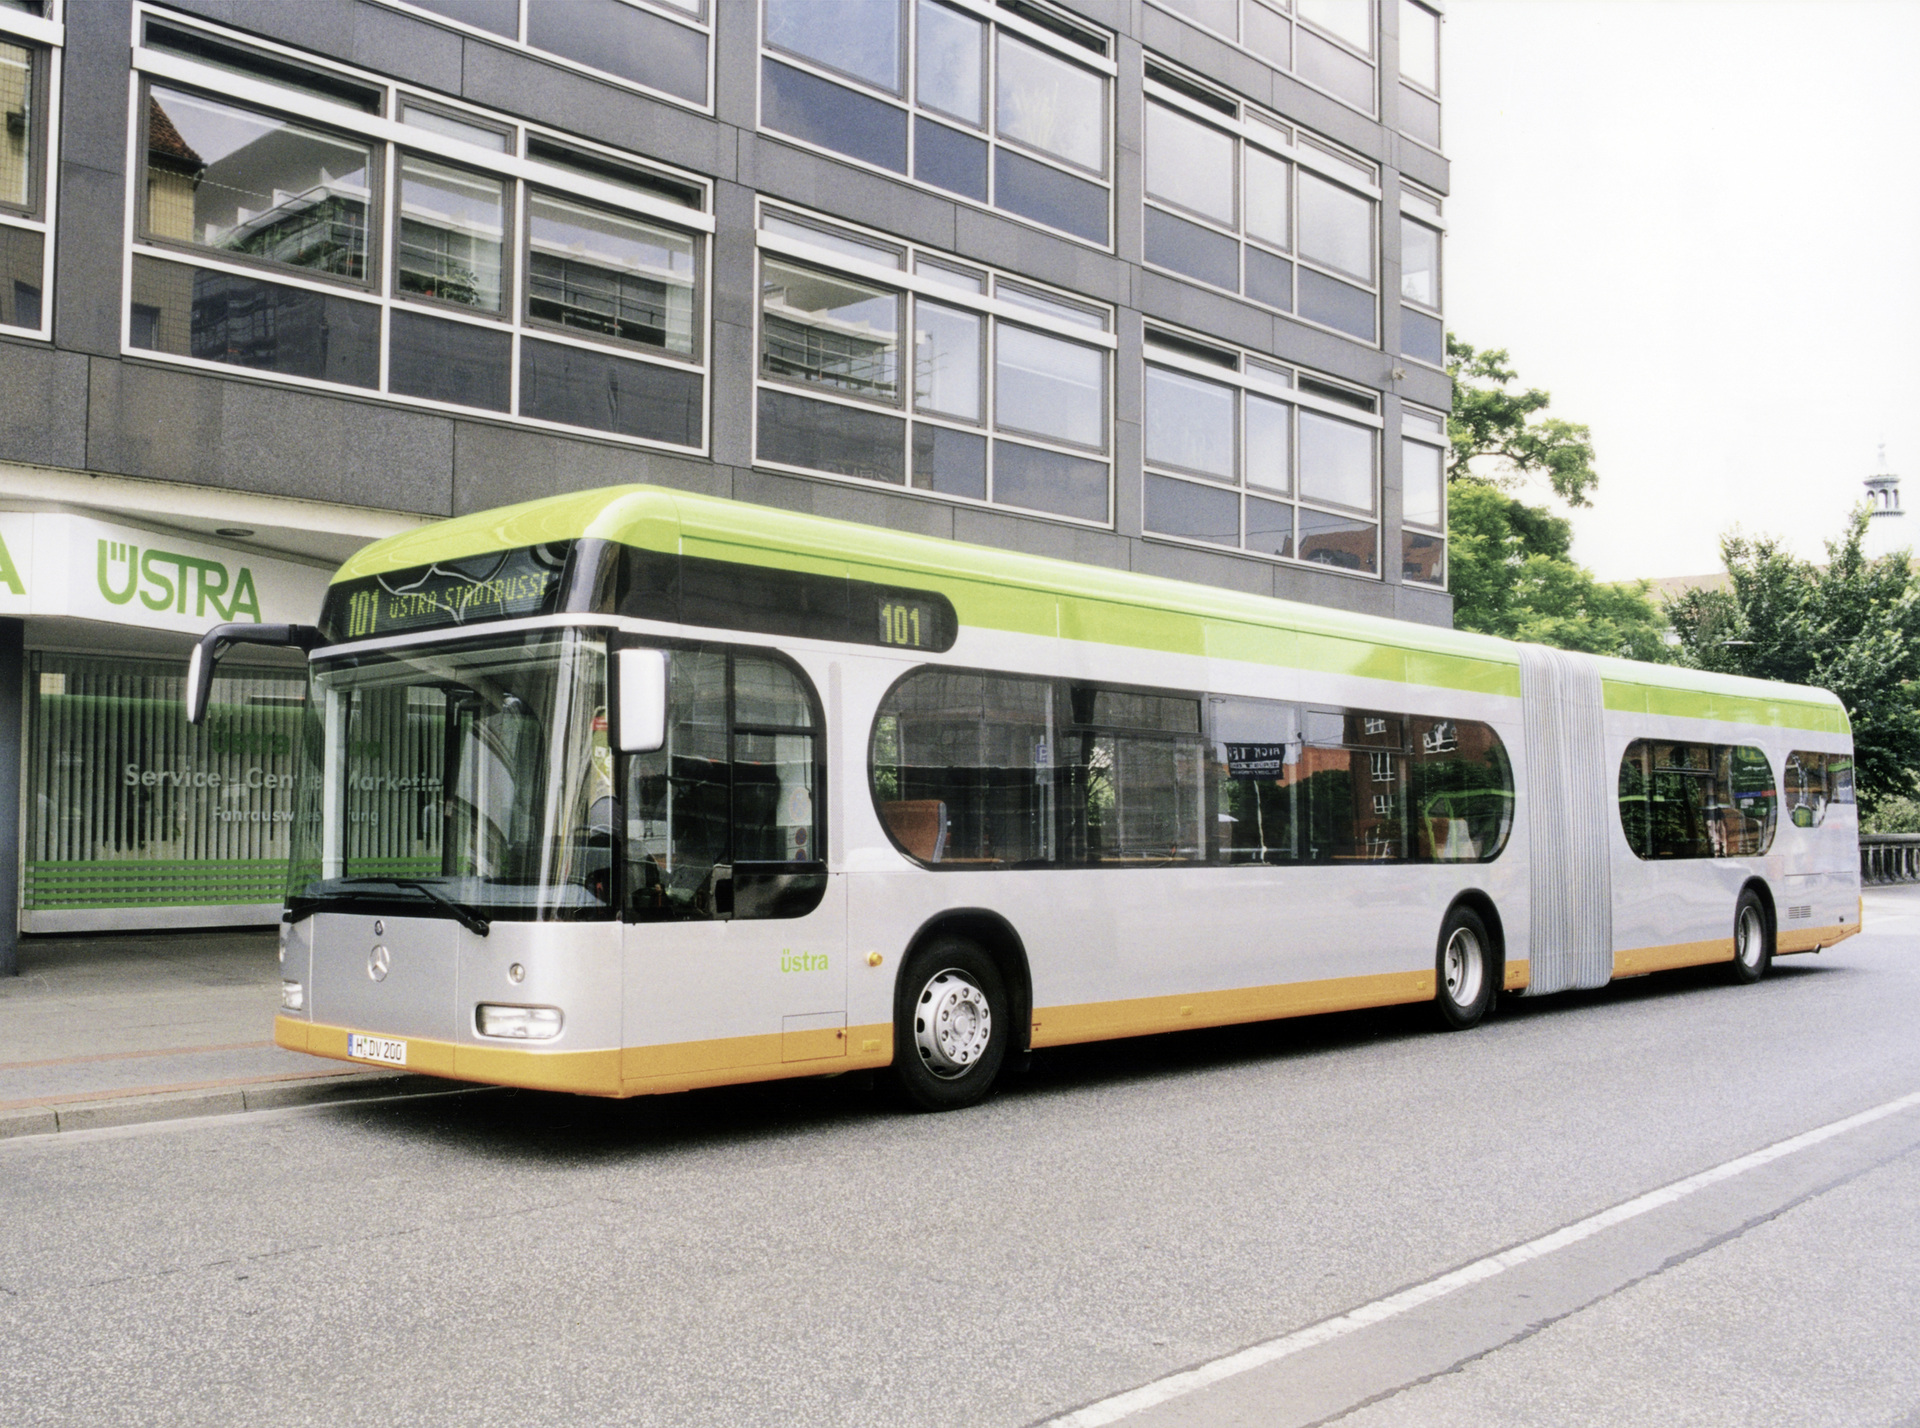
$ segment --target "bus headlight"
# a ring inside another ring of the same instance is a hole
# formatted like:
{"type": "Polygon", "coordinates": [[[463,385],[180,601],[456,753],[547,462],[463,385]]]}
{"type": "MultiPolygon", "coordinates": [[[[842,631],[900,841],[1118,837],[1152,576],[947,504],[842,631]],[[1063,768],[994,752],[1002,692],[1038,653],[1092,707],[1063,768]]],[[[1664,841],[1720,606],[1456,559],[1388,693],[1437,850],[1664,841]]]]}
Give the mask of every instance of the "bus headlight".
{"type": "Polygon", "coordinates": [[[539,1040],[553,1038],[561,1030],[562,1014],[558,1007],[524,1006],[482,1003],[477,1005],[476,1025],[479,1035],[493,1038],[539,1040]]]}
{"type": "Polygon", "coordinates": [[[305,1000],[304,986],[300,981],[283,980],[281,987],[281,1006],[283,1010],[296,1012],[304,1010],[305,1000]]]}

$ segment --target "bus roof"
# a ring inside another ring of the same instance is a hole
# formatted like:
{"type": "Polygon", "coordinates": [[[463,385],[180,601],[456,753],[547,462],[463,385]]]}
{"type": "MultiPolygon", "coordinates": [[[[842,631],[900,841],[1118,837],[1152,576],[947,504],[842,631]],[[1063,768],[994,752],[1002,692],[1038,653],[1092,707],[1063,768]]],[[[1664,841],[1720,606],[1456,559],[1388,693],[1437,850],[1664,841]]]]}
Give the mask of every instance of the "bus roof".
{"type": "MultiPolygon", "coordinates": [[[[333,577],[336,583],[551,542],[596,539],[650,551],[791,571],[914,585],[950,599],[962,625],[1518,697],[1520,645],[1503,639],[1088,564],[1019,553],[651,486],[631,485],[561,495],[442,521],[372,543],[349,559],[333,577]]],[[[1609,709],[1848,733],[1846,714],[1837,698],[1824,690],[1596,656],[1609,709]]]]}

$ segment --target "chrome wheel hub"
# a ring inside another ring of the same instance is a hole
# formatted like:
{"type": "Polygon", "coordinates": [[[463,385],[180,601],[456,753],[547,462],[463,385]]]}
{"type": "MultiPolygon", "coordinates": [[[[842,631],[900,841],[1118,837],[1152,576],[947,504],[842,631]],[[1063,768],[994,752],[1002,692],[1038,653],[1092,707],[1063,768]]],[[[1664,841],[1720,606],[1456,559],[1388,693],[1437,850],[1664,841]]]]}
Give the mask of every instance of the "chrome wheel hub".
{"type": "Polygon", "coordinates": [[[1742,910],[1736,929],[1736,955],[1743,964],[1750,968],[1758,966],[1764,950],[1764,930],[1758,910],[1750,906],[1742,910]]]}
{"type": "Polygon", "coordinates": [[[1477,1001],[1481,993],[1485,964],[1479,940],[1472,931],[1464,927],[1456,930],[1448,940],[1442,960],[1442,970],[1447,996],[1457,1007],[1470,1007],[1477,1001]]]}
{"type": "Polygon", "coordinates": [[[955,1079],[966,1074],[987,1050],[992,1034],[992,1014],[985,993],[963,973],[953,968],[937,972],[924,986],[914,1007],[914,1034],[916,1047],[925,1067],[941,1079],[955,1079]]]}

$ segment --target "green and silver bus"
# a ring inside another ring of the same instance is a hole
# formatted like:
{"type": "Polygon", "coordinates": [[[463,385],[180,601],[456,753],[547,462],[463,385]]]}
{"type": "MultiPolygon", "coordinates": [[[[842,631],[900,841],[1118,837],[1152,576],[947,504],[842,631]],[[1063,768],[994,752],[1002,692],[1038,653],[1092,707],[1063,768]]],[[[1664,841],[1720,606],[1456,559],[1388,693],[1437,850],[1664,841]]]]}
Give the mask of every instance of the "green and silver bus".
{"type": "Polygon", "coordinates": [[[1849,721],[1831,693],[1577,654],[646,487],[571,494],[437,524],[368,546],[338,571],[316,627],[221,626],[194,653],[188,713],[200,714],[218,656],[239,641],[297,644],[310,654],[275,1040],[314,1055],[474,1081],[614,1096],[887,1067],[913,1104],[946,1109],[979,1100],[1008,1059],[1034,1048],[1326,1011],[1429,1001],[1447,1027],[1474,1026],[1500,991],[1536,996],[1672,967],[1723,962],[1734,981],[1759,980],[1774,955],[1814,952],[1858,931],[1860,910],[1849,721]]]}

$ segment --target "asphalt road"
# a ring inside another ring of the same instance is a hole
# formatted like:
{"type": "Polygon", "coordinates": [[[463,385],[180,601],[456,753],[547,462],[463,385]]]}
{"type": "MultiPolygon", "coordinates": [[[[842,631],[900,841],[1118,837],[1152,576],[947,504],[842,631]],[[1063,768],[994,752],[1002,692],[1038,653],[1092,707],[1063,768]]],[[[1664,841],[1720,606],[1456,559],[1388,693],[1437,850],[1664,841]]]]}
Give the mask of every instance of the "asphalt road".
{"type": "Polygon", "coordinates": [[[1686,971],[1506,1008],[1473,1034],[1441,1035],[1408,1008],[1043,1053],[986,1108],[916,1117],[880,1108],[856,1076],[613,1104],[500,1092],[251,1114],[0,1142],[0,1423],[883,1425],[1168,1424],[1783,1424],[1920,1424],[1920,1098],[1920,1013],[1920,889],[1869,896],[1867,933],[1820,957],[1789,959],[1753,989],[1686,971]],[[1173,1375],[1259,1345],[1246,1372],[1173,1375]]]}

